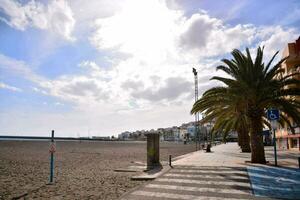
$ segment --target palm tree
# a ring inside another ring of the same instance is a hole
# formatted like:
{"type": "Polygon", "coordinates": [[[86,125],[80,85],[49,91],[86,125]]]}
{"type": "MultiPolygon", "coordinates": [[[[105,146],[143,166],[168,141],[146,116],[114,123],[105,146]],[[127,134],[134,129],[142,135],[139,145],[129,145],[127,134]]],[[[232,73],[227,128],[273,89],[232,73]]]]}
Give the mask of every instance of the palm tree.
{"type": "MultiPolygon", "coordinates": [[[[244,114],[249,125],[251,149],[251,163],[266,163],[262,135],[263,125],[265,121],[264,116],[267,108],[277,108],[287,117],[281,118],[290,125],[289,118],[290,116],[298,125],[300,121],[300,115],[298,110],[300,109],[300,102],[295,97],[300,95],[300,87],[295,87],[295,85],[299,85],[300,81],[293,78],[295,74],[299,74],[299,72],[291,75],[283,75],[284,71],[280,68],[281,64],[286,58],[282,59],[278,63],[271,67],[273,61],[278,53],[273,56],[269,62],[265,65],[263,61],[263,48],[258,47],[255,61],[253,61],[248,48],[246,48],[246,55],[236,49],[232,51],[233,60],[223,59],[222,61],[225,65],[218,66],[216,70],[221,70],[231,77],[230,78],[217,76],[212,77],[212,80],[217,80],[222,82],[226,86],[216,87],[209,90],[193,105],[192,113],[205,110],[205,112],[210,113],[210,117],[219,117],[236,111],[244,114]],[[223,108],[217,110],[217,108],[223,108]]],[[[293,130],[293,127],[289,127],[293,130]]]]}
{"type": "Polygon", "coordinates": [[[242,150],[242,152],[251,152],[250,145],[249,131],[248,127],[248,122],[245,114],[242,109],[243,107],[242,101],[240,100],[240,96],[229,95],[228,88],[220,87],[210,89],[205,92],[200,100],[196,104],[192,110],[192,113],[197,112],[203,112],[205,117],[201,121],[203,124],[213,119],[216,121],[213,128],[213,133],[217,132],[221,132],[225,136],[231,131],[237,131],[238,135],[238,143],[242,150]]]}

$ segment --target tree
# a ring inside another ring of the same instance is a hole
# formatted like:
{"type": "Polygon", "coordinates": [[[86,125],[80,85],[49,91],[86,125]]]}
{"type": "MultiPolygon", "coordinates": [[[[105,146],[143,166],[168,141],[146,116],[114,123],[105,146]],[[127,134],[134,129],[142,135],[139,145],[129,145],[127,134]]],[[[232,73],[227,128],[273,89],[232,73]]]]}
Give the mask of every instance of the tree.
{"type": "MultiPolygon", "coordinates": [[[[240,51],[236,49],[232,51],[233,60],[223,59],[222,61],[225,65],[218,66],[216,70],[221,70],[230,76],[228,77],[215,76],[210,79],[220,81],[225,85],[220,87],[216,87],[209,90],[195,103],[192,109],[191,113],[202,111],[206,108],[205,112],[212,113],[209,117],[219,117],[223,114],[224,116],[236,111],[244,114],[249,125],[251,149],[251,163],[266,163],[265,156],[262,133],[265,113],[268,108],[278,108],[283,114],[280,116],[287,116],[282,119],[290,125],[289,118],[292,118],[299,125],[300,117],[299,111],[300,107],[300,101],[294,97],[300,96],[300,81],[295,79],[295,75],[299,75],[299,72],[287,75],[284,74],[284,70],[280,68],[281,64],[287,59],[285,57],[272,67],[272,63],[278,53],[273,56],[269,62],[265,65],[263,61],[263,48],[258,47],[254,62],[247,47],[245,55],[240,51]],[[218,110],[214,109],[221,108],[218,110]]],[[[293,130],[292,126],[289,127],[293,130]]]]}

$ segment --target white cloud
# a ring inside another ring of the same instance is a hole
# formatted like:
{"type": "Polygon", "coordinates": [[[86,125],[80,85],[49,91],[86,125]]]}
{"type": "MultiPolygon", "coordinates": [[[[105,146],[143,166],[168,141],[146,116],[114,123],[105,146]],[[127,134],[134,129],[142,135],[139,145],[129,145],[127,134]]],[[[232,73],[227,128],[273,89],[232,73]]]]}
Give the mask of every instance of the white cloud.
{"type": "MultiPolygon", "coordinates": [[[[196,61],[200,58],[221,55],[235,48],[239,48],[243,45],[250,45],[255,38],[256,28],[252,25],[245,25],[227,26],[222,20],[211,17],[203,11],[193,14],[190,18],[185,17],[183,12],[179,10],[172,10],[168,8],[167,4],[161,1],[137,1],[131,0],[123,10],[112,16],[95,20],[95,30],[90,39],[91,43],[100,50],[106,50],[126,53],[140,59],[146,60],[149,62],[168,60],[172,59],[180,54],[182,60],[196,59],[196,61]]],[[[176,60],[177,64],[180,61],[176,60]]]]}
{"type": "Polygon", "coordinates": [[[2,82],[0,82],[0,89],[5,89],[10,90],[16,92],[21,92],[22,90],[22,89],[12,86],[6,84],[2,82]]]}
{"type": "Polygon", "coordinates": [[[73,17],[73,13],[69,6],[67,2],[63,0],[54,0],[49,2],[49,4],[45,5],[37,1],[32,0],[25,4],[22,4],[16,1],[6,0],[0,0],[0,10],[8,17],[0,17],[0,21],[1,20],[5,22],[12,27],[24,31],[28,27],[32,27],[44,30],[48,30],[53,33],[60,35],[66,39],[73,41],[75,38],[71,35],[75,24],[75,21],[73,17]]]}
{"type": "Polygon", "coordinates": [[[210,18],[207,14],[203,13],[199,13],[192,15],[184,24],[184,30],[180,37],[180,45],[187,48],[188,49],[196,49],[205,48],[209,42],[210,37],[213,31],[219,28],[222,23],[221,21],[215,18],[210,18]]]}
{"type": "Polygon", "coordinates": [[[126,81],[123,83],[122,83],[121,87],[126,90],[136,90],[143,89],[144,87],[144,83],[141,81],[128,80],[126,81]]]}
{"type": "Polygon", "coordinates": [[[55,102],[55,104],[53,105],[58,106],[63,106],[64,104],[59,102],[55,102]]]}
{"type": "Polygon", "coordinates": [[[256,28],[252,25],[245,25],[239,24],[235,26],[228,26],[224,24],[224,22],[219,19],[213,18],[207,14],[202,12],[193,15],[188,19],[184,23],[182,35],[180,37],[180,46],[183,47],[183,51],[187,51],[200,57],[205,57],[218,56],[230,51],[235,48],[239,48],[245,45],[250,45],[256,36],[256,28]]]}
{"type": "MultiPolygon", "coordinates": [[[[281,51],[281,54],[283,50],[287,45],[287,43],[295,42],[298,36],[299,38],[299,34],[294,28],[284,29],[280,26],[275,26],[273,27],[266,27],[259,29],[258,33],[257,34],[260,39],[259,45],[261,46],[265,46],[265,48],[264,52],[267,58],[270,59],[277,51],[281,51]]],[[[277,55],[277,60],[281,58],[281,55],[277,55]]]]}
{"type": "Polygon", "coordinates": [[[12,58],[6,56],[2,54],[0,54],[0,65],[1,69],[7,71],[7,72],[11,72],[22,75],[23,76],[27,76],[29,75],[31,71],[26,65],[23,61],[18,61],[12,58]]]}
{"type": "MultiPolygon", "coordinates": [[[[90,25],[92,25],[91,21],[95,20],[97,18],[102,18],[109,17],[113,15],[120,10],[122,6],[126,5],[126,0],[122,1],[118,0],[90,0],[87,4],[86,0],[73,0],[68,2],[74,14],[74,18],[76,19],[76,25],[82,26],[86,28],[90,28],[90,25]]],[[[85,30],[80,30],[83,31],[85,30]]]]}
{"type": "Polygon", "coordinates": [[[93,100],[96,101],[104,100],[108,98],[108,92],[103,86],[99,80],[82,76],[80,77],[67,77],[56,80],[51,82],[50,94],[63,98],[70,100],[78,101],[82,103],[91,101],[93,100]]]}
{"type": "Polygon", "coordinates": [[[39,88],[35,87],[33,87],[32,90],[38,93],[40,93],[44,95],[48,95],[49,94],[45,91],[39,88]]]}
{"type": "Polygon", "coordinates": [[[132,96],[135,98],[140,99],[144,99],[148,100],[152,102],[156,102],[162,100],[173,101],[177,99],[179,97],[183,95],[187,95],[191,94],[192,90],[191,89],[193,85],[193,83],[184,79],[180,77],[171,77],[166,80],[164,84],[159,89],[155,90],[151,88],[147,88],[142,90],[138,90],[138,88],[134,91],[132,92],[132,96]]]}
{"type": "Polygon", "coordinates": [[[4,55],[0,53],[0,70],[8,74],[16,75],[30,80],[34,82],[39,82],[44,81],[46,80],[42,77],[38,75],[23,61],[17,60],[10,57],[4,55]]]}
{"type": "Polygon", "coordinates": [[[168,9],[165,4],[155,0],[153,1],[144,1],[132,0],[127,2],[126,5],[121,11],[110,17],[104,18],[98,18],[95,22],[95,30],[93,34],[90,38],[91,43],[97,48],[101,50],[114,50],[132,55],[137,56],[141,59],[146,59],[149,61],[157,62],[159,60],[167,59],[167,55],[172,54],[175,36],[178,32],[176,23],[179,23],[175,20],[180,18],[180,11],[173,11],[168,9]]]}

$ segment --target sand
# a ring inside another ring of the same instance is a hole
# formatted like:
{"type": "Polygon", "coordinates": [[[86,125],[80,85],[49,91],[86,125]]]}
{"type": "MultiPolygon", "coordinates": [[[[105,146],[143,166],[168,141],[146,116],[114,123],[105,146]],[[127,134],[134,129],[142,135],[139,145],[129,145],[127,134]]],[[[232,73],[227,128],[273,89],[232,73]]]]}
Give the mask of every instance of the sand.
{"type": "MultiPolygon", "coordinates": [[[[129,180],[134,173],[124,172],[114,172],[114,169],[130,166],[135,161],[146,162],[146,142],[122,142],[118,141],[110,142],[81,142],[75,141],[56,142],[57,150],[55,154],[55,185],[45,185],[49,180],[49,142],[35,141],[0,141],[0,199],[10,199],[18,197],[21,199],[84,199],[116,199],[127,191],[143,183],[143,182],[129,180]]],[[[167,161],[169,153],[175,157],[195,150],[195,145],[191,144],[186,145],[173,143],[161,143],[160,155],[162,161],[167,161]]]]}

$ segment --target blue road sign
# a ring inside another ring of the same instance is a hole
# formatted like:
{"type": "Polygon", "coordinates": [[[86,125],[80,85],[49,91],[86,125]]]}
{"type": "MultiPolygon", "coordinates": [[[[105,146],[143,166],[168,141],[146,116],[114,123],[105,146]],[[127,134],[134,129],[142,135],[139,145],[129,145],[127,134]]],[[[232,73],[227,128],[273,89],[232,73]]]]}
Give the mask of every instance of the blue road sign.
{"type": "Polygon", "coordinates": [[[277,109],[269,109],[267,112],[267,116],[270,121],[280,120],[279,119],[279,110],[277,109]]]}
{"type": "MultiPolygon", "coordinates": [[[[267,114],[268,120],[272,121],[271,122],[271,126],[273,126],[278,123],[275,121],[279,120],[279,110],[277,109],[268,109],[267,114]]],[[[275,166],[277,166],[277,158],[276,141],[275,129],[276,128],[272,127],[273,131],[273,138],[274,150],[274,154],[275,166]]]]}

